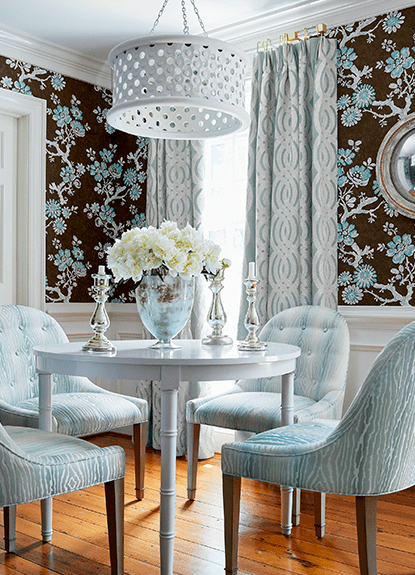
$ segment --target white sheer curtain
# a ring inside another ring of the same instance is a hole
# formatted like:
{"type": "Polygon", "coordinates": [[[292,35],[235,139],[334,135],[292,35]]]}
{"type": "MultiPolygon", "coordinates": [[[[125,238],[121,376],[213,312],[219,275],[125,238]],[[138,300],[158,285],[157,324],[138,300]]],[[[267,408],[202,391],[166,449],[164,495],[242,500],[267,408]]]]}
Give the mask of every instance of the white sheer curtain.
{"type": "MultiPolygon", "coordinates": [[[[203,194],[203,184],[205,172],[204,157],[204,145],[202,141],[166,140],[149,140],[146,219],[148,224],[158,228],[163,220],[175,221],[181,229],[188,223],[197,229],[201,229],[204,203],[203,194]]],[[[207,316],[210,298],[205,279],[200,276],[196,278],[195,300],[189,325],[182,332],[181,337],[201,338],[207,330],[207,316]]],[[[187,449],[186,440],[186,426],[185,407],[188,400],[210,393],[209,384],[198,382],[181,384],[178,397],[178,423],[177,456],[185,455],[187,449]]],[[[149,401],[152,433],[151,444],[156,449],[160,449],[160,434],[161,394],[159,382],[139,382],[139,393],[149,401]]],[[[202,426],[200,458],[213,456],[213,429],[202,426]]]]}
{"type": "MultiPolygon", "coordinates": [[[[336,64],[337,52],[337,41],[321,37],[294,44],[283,45],[272,51],[261,52],[255,55],[253,71],[249,152],[244,267],[250,261],[256,261],[259,284],[257,307],[261,326],[282,309],[299,305],[314,304],[337,308],[337,113],[336,104],[337,72],[336,64]]],[[[243,320],[247,306],[243,300],[239,328],[240,337],[244,337],[243,320]]]]}

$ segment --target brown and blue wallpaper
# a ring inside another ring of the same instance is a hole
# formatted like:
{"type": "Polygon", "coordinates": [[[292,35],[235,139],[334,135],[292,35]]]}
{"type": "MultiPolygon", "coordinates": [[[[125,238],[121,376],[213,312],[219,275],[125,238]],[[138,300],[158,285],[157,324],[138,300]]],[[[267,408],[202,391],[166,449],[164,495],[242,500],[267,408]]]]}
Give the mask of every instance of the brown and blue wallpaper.
{"type": "Polygon", "coordinates": [[[338,229],[339,305],[382,305],[415,306],[415,221],[400,214],[387,204],[380,193],[376,177],[376,157],[383,139],[389,130],[405,116],[415,111],[415,8],[407,8],[332,29],[328,35],[338,40],[338,229]]]}
{"type": "MultiPolygon", "coordinates": [[[[376,156],[383,139],[392,126],[405,116],[415,111],[415,6],[331,29],[327,35],[338,40],[338,226],[339,305],[415,305],[415,221],[399,214],[384,201],[376,181],[376,156]]],[[[0,56],[0,87],[47,99],[47,196],[46,203],[47,261],[46,302],[90,302],[91,275],[104,260],[106,247],[128,227],[145,224],[145,207],[147,144],[145,140],[117,132],[107,125],[105,118],[111,103],[111,93],[107,90],[14,60],[0,56]]],[[[121,290],[111,293],[111,301],[126,301],[127,296],[121,290]]]]}
{"type": "MultiPolygon", "coordinates": [[[[44,99],[47,103],[46,184],[46,299],[47,303],[90,302],[91,273],[96,273],[99,265],[105,264],[105,251],[121,233],[130,227],[145,224],[145,201],[147,158],[147,143],[145,139],[131,136],[115,130],[106,123],[106,114],[111,105],[111,91],[18,61],[0,56],[0,87],[44,99]]],[[[125,301],[128,296],[120,290],[113,291],[110,297],[111,301],[125,301]]]]}

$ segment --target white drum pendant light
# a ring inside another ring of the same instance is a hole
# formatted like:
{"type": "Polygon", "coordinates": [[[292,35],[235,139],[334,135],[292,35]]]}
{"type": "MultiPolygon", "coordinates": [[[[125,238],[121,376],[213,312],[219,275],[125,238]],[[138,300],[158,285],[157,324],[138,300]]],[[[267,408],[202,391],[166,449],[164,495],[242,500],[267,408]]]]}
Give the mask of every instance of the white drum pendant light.
{"type": "MultiPolygon", "coordinates": [[[[186,18],[185,0],[182,0],[184,34],[171,36],[150,36],[122,43],[109,52],[109,61],[113,69],[113,107],[108,111],[107,120],[111,126],[125,132],[146,137],[168,139],[203,139],[227,135],[245,129],[249,124],[249,116],[244,108],[245,94],[244,80],[247,63],[247,58],[244,52],[231,46],[226,42],[210,39],[207,35],[194,2],[191,1],[205,36],[189,36],[186,18]]],[[[150,34],[158,23],[168,1],[165,0],[150,34]]]]}

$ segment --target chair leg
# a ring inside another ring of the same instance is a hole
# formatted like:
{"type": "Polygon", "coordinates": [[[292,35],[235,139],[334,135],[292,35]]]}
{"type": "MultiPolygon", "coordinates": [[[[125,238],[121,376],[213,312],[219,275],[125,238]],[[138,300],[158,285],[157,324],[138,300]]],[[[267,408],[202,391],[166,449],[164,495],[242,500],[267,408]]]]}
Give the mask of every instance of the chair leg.
{"type": "Polygon", "coordinates": [[[326,497],[326,493],[314,492],[314,504],[315,526],[315,532],[317,537],[320,538],[324,537],[325,531],[325,515],[326,497]]]}
{"type": "Polygon", "coordinates": [[[239,518],[240,512],[240,504],[241,478],[223,474],[223,495],[224,517],[225,549],[225,575],[237,575],[238,544],[239,518]]]}
{"type": "Polygon", "coordinates": [[[7,552],[15,552],[16,530],[16,506],[3,507],[4,523],[4,530],[5,548],[7,552]]]}
{"type": "Polygon", "coordinates": [[[297,488],[296,487],[293,491],[293,495],[292,516],[292,525],[297,527],[300,523],[301,507],[301,490],[297,488]]]}
{"type": "Polygon", "coordinates": [[[197,472],[200,431],[200,424],[187,423],[187,460],[188,482],[188,500],[195,500],[196,496],[197,472]]]}
{"type": "Polygon", "coordinates": [[[109,544],[111,571],[111,575],[124,575],[124,478],[105,483],[105,489],[107,517],[109,544]]]}
{"type": "Polygon", "coordinates": [[[356,507],[357,529],[358,544],[360,571],[361,575],[377,575],[376,545],[376,527],[377,505],[377,496],[356,496],[356,507]]]}
{"type": "Polygon", "coordinates": [[[133,425],[133,439],[135,463],[135,486],[136,499],[140,501],[144,498],[144,487],[145,465],[145,452],[147,436],[147,432],[148,422],[133,425]]]}

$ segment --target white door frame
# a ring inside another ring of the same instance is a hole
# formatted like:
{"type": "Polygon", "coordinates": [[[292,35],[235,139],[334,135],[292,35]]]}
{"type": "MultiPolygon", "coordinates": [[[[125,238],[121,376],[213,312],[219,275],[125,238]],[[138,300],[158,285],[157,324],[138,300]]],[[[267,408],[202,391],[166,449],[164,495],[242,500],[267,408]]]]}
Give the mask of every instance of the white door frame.
{"type": "Polygon", "coordinates": [[[46,175],[46,100],[33,97],[9,90],[0,88],[0,113],[10,114],[17,119],[18,144],[17,209],[17,303],[44,310],[45,305],[46,246],[45,237],[45,197],[46,175]]]}

